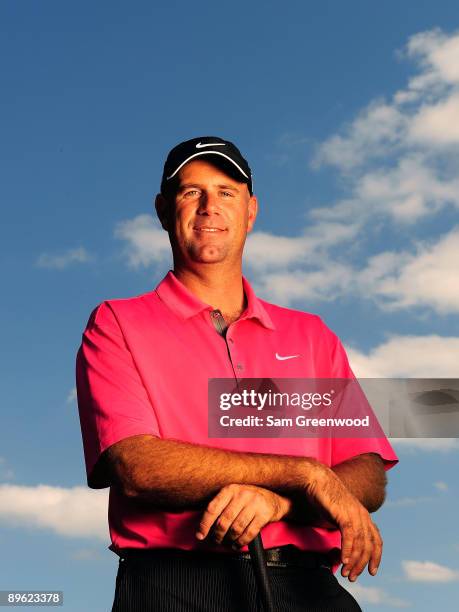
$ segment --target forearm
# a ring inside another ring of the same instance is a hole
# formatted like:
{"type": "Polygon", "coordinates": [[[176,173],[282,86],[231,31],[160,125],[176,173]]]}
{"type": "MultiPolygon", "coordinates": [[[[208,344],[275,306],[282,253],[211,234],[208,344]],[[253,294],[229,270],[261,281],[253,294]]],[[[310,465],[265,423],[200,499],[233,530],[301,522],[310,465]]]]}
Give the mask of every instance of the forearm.
{"type": "Polygon", "coordinates": [[[152,502],[156,505],[173,509],[200,507],[211,499],[224,486],[235,483],[248,484],[263,487],[286,495],[306,488],[308,481],[320,464],[314,459],[310,458],[230,451],[172,440],[163,440],[147,436],[138,436],[124,440],[117,445],[116,456],[112,456],[112,463],[116,464],[116,472],[125,494],[130,497],[152,502]]]}
{"type": "MultiPolygon", "coordinates": [[[[387,479],[382,460],[377,454],[369,453],[354,457],[331,468],[352,495],[370,512],[375,512],[384,502],[387,479]]],[[[326,512],[311,500],[309,496],[297,495],[293,492],[289,497],[290,501],[285,519],[295,522],[333,529],[337,526],[329,520],[326,512]]]]}
{"type": "Polygon", "coordinates": [[[387,479],[382,460],[379,455],[372,453],[367,453],[352,458],[346,461],[336,465],[332,468],[333,472],[337,475],[347,488],[362,504],[369,512],[375,512],[383,504],[385,497],[385,488],[387,483],[387,479]]]}

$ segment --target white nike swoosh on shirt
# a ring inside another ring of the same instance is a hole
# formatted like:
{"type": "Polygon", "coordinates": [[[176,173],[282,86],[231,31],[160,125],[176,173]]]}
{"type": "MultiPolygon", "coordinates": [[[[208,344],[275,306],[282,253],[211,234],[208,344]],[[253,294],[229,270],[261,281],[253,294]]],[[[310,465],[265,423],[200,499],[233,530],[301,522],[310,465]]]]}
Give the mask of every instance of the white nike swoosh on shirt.
{"type": "Polygon", "coordinates": [[[276,355],[276,359],[281,360],[286,360],[298,357],[300,357],[300,355],[299,354],[293,355],[282,356],[280,355],[276,352],[275,357],[276,355]]]}
{"type": "Polygon", "coordinates": [[[196,148],[201,148],[215,146],[225,146],[225,143],[211,143],[203,144],[200,142],[196,144],[196,148]]]}

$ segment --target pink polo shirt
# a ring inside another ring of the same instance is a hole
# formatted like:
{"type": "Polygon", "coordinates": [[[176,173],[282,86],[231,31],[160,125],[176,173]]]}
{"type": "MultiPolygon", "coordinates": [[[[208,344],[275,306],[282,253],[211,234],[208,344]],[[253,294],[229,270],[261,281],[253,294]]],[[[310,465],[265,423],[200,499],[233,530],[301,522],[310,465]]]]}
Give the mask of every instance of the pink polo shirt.
{"type": "MultiPolygon", "coordinates": [[[[345,352],[337,336],[315,315],[277,306],[257,298],[246,278],[243,283],[248,305],[241,317],[229,326],[225,339],[216,332],[211,317],[212,307],[198,299],[170,271],[154,290],[136,297],[103,301],[91,314],[77,356],[76,381],[88,484],[92,488],[106,488],[110,482],[94,482],[92,471],[101,454],[109,447],[122,439],[139,434],[150,434],[165,439],[171,438],[231,450],[314,457],[328,466],[333,466],[359,454],[370,452],[379,453],[389,470],[398,460],[387,438],[208,438],[208,416],[207,395],[209,378],[353,378],[345,352]],[[294,359],[278,360],[275,354],[300,356],[294,359]]],[[[164,512],[121,495],[117,488],[110,486],[109,509],[110,549],[120,556],[125,548],[175,547],[185,549],[224,549],[207,542],[199,542],[195,536],[202,511],[164,512]]],[[[340,547],[340,532],[281,521],[266,526],[262,532],[265,548],[291,544],[306,550],[325,551],[340,547]]]]}

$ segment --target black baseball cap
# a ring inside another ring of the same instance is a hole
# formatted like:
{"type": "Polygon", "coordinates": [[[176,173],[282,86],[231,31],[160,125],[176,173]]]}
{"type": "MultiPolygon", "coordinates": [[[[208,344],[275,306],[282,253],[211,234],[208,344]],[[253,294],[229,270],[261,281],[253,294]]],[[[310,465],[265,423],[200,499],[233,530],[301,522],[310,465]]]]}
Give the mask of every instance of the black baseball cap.
{"type": "Polygon", "coordinates": [[[253,192],[252,183],[252,174],[249,165],[236,146],[231,142],[217,137],[207,136],[187,140],[174,147],[169,153],[165,162],[161,185],[161,192],[163,193],[167,191],[168,182],[171,181],[185,164],[194,159],[198,159],[202,156],[212,156],[211,162],[228,174],[236,180],[247,184],[251,196],[253,192]]]}

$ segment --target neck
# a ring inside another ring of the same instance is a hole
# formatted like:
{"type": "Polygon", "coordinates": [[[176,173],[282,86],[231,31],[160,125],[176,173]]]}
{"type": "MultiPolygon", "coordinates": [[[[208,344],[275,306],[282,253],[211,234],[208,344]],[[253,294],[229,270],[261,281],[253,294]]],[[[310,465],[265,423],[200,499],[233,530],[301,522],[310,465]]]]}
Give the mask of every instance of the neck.
{"type": "Polygon", "coordinates": [[[246,301],[243,289],[242,276],[242,271],[240,267],[224,273],[211,264],[208,264],[197,269],[183,268],[176,266],[174,268],[174,275],[195,295],[204,302],[221,311],[227,324],[239,318],[246,306],[246,301]]]}

